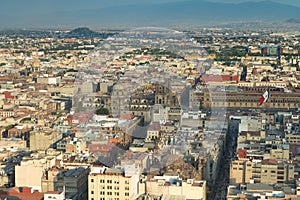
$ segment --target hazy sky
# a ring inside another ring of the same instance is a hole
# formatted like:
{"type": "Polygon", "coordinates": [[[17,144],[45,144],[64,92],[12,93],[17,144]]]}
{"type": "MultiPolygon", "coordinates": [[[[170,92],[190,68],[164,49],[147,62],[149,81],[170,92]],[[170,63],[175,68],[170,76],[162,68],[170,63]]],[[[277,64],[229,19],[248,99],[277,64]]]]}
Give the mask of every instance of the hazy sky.
{"type": "MultiPolygon", "coordinates": [[[[271,0],[271,1],[280,3],[287,4],[291,5],[298,6],[300,7],[300,1],[298,0],[271,0]]],[[[217,2],[222,2],[235,3],[239,3],[249,1],[264,1],[262,0],[208,0],[206,1],[217,2]]]]}
{"type": "MultiPolygon", "coordinates": [[[[140,4],[163,3],[167,2],[190,1],[206,1],[211,2],[234,3],[239,3],[252,1],[267,1],[265,0],[1,0],[0,13],[0,29],[16,25],[21,26],[36,25],[35,21],[40,20],[44,25],[44,21],[46,15],[46,20],[50,21],[52,17],[54,22],[55,17],[62,13],[67,16],[76,13],[80,13],[80,11],[86,11],[87,14],[92,10],[104,9],[104,10],[108,7],[113,7],[118,6],[140,4]]],[[[284,4],[287,4],[300,7],[300,0],[271,0],[271,1],[284,4]]]]}
{"type": "MultiPolygon", "coordinates": [[[[30,14],[31,12],[38,13],[42,13],[56,11],[81,10],[82,9],[94,9],[112,6],[141,3],[160,3],[164,2],[185,1],[189,0],[1,0],[0,10],[2,14],[6,14],[6,13],[19,15],[26,14],[30,14]]],[[[288,4],[300,7],[300,0],[272,0],[272,1],[280,3],[288,4]]],[[[261,0],[205,0],[207,1],[214,2],[239,3],[249,1],[263,1],[261,0]]]]}

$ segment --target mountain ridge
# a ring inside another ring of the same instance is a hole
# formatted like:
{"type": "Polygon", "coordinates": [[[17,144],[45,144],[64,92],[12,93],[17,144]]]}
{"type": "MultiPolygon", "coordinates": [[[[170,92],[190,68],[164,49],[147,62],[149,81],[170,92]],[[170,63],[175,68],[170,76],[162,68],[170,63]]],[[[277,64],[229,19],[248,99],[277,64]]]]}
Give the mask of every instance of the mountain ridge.
{"type": "Polygon", "coordinates": [[[243,2],[238,4],[230,3],[226,3],[191,0],[189,1],[183,1],[163,3],[157,3],[125,5],[114,6],[103,8],[87,9],[72,11],[59,11],[32,17],[21,19],[17,17],[9,16],[0,19],[0,24],[9,25],[9,24],[4,23],[9,21],[17,26],[27,25],[32,26],[40,25],[49,26],[69,26],[73,27],[92,26],[152,26],[181,25],[185,24],[190,25],[196,25],[214,23],[219,23],[241,21],[251,21],[255,20],[272,21],[285,21],[292,18],[298,18],[298,13],[300,13],[300,7],[293,6],[280,3],[276,3],[271,1],[251,2],[243,2]]]}

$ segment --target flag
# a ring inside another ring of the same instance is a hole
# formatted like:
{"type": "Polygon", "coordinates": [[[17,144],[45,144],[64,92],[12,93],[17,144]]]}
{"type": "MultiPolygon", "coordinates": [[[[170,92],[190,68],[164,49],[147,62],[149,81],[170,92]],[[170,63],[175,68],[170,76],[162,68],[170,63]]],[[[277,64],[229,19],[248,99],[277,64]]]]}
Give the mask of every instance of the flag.
{"type": "Polygon", "coordinates": [[[259,98],[260,106],[264,103],[268,101],[266,100],[268,100],[270,95],[270,92],[269,87],[264,93],[260,99],[259,98]]]}

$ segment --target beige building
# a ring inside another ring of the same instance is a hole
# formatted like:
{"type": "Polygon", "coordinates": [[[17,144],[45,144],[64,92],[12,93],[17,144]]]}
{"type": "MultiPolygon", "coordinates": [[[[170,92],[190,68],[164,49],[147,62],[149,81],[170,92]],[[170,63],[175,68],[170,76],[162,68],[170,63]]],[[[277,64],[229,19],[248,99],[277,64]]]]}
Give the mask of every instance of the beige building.
{"type": "Polygon", "coordinates": [[[48,168],[55,165],[55,156],[46,156],[48,157],[30,158],[23,158],[19,166],[15,166],[15,185],[18,187],[22,187],[26,186],[27,187],[31,187],[36,190],[41,191],[42,190],[42,186],[41,181],[44,171],[48,168]]]}
{"type": "Polygon", "coordinates": [[[286,109],[299,108],[300,102],[299,89],[289,93],[282,90],[279,91],[277,88],[270,88],[270,96],[268,102],[261,106],[259,104],[259,100],[262,95],[266,90],[266,87],[249,87],[240,92],[232,91],[233,92],[216,91],[212,91],[207,89],[206,88],[202,94],[196,94],[199,95],[204,95],[204,99],[203,106],[204,108],[217,107],[240,108],[258,108],[260,107],[265,109],[269,108],[280,109],[286,109]]]}
{"type": "Polygon", "coordinates": [[[289,160],[290,156],[290,150],[289,145],[277,144],[278,145],[273,145],[271,149],[270,150],[270,159],[281,160],[289,160]]]}
{"type": "Polygon", "coordinates": [[[292,144],[299,144],[300,142],[300,135],[294,134],[285,134],[285,138],[287,141],[287,143],[292,144]]]}
{"type": "Polygon", "coordinates": [[[243,131],[239,134],[238,139],[238,143],[243,143],[247,141],[254,142],[258,142],[264,139],[265,139],[265,131],[243,131]]]}
{"type": "Polygon", "coordinates": [[[48,191],[50,192],[46,192],[44,195],[44,200],[54,200],[52,199],[59,200],[65,200],[65,191],[48,191]]]}
{"type": "Polygon", "coordinates": [[[294,166],[285,162],[279,162],[275,160],[265,159],[267,160],[260,161],[238,160],[232,161],[230,168],[230,184],[234,184],[251,183],[263,183],[267,184],[286,183],[291,183],[294,179],[294,166]]]}
{"type": "Polygon", "coordinates": [[[161,128],[159,123],[157,122],[153,122],[155,123],[151,123],[148,128],[147,131],[147,136],[145,140],[146,141],[150,142],[156,140],[160,138],[160,132],[161,128]]]}
{"type": "Polygon", "coordinates": [[[51,145],[58,141],[58,140],[62,139],[62,134],[58,132],[50,130],[43,130],[39,132],[34,132],[33,130],[30,134],[30,150],[33,151],[41,150],[45,150],[51,147],[51,145]]]}
{"type": "Polygon", "coordinates": [[[2,110],[4,109],[0,110],[0,117],[4,118],[11,117],[15,115],[15,111],[13,110],[2,110]]]}
{"type": "Polygon", "coordinates": [[[8,174],[5,169],[6,166],[4,165],[0,165],[0,187],[4,187],[4,186],[9,184],[9,181],[8,174]]]}
{"type": "Polygon", "coordinates": [[[145,190],[148,195],[157,196],[162,196],[163,198],[170,199],[185,199],[202,200],[206,200],[206,181],[198,181],[191,179],[186,180],[188,181],[183,181],[177,176],[155,176],[154,178],[148,179],[144,182],[140,184],[140,189],[144,186],[146,190],[145,190]]]}
{"type": "Polygon", "coordinates": [[[105,167],[99,166],[92,166],[91,171],[88,177],[88,200],[104,200],[108,199],[119,200],[131,200],[135,198],[138,194],[138,189],[139,175],[129,174],[123,172],[117,169],[113,169],[105,167]]]}

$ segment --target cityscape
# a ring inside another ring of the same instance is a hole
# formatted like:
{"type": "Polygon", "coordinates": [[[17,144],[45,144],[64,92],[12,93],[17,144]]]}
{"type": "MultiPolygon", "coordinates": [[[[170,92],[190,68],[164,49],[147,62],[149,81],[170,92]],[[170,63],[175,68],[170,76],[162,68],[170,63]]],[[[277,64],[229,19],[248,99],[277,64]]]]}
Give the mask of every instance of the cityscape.
{"type": "Polygon", "coordinates": [[[300,19],[294,16],[300,8],[299,2],[287,1],[285,5],[279,1],[206,1],[164,1],[160,4],[156,1],[151,4],[132,0],[127,3],[94,3],[95,9],[108,9],[99,16],[90,7],[77,0],[60,20],[56,21],[68,4],[62,3],[59,12],[51,6],[60,6],[56,1],[38,4],[30,0],[26,8],[32,5],[32,14],[17,10],[24,4],[16,0],[3,4],[8,8],[16,6],[16,16],[23,14],[22,25],[14,18],[10,18],[6,11],[0,17],[0,43],[0,200],[262,200],[267,199],[300,200],[300,19]],[[241,13],[226,14],[223,21],[219,19],[223,12],[233,9],[253,9],[253,6],[261,6],[257,11],[269,6],[270,12],[246,20],[233,18],[241,13]],[[212,20],[198,24],[196,10],[208,9],[211,5],[215,5],[215,16],[206,16],[212,20]],[[42,21],[48,5],[49,13],[58,13],[43,24],[37,21],[42,21]],[[137,13],[125,16],[129,7],[140,9],[137,13]],[[107,14],[113,9],[124,15],[123,20],[113,13],[107,14]],[[130,24],[131,17],[137,17],[142,11],[146,14],[130,24]],[[174,14],[177,3],[184,11],[180,14],[174,14]],[[278,18],[272,18],[279,7],[283,10],[278,18]],[[105,14],[109,18],[104,24],[98,17],[105,14]],[[36,21],[26,22],[36,15],[42,16],[36,21]],[[79,14],[92,13],[77,20],[79,14]],[[147,5],[159,11],[146,10],[147,5]],[[187,18],[186,12],[191,12],[191,17],[187,18]],[[78,13],[73,15],[77,7],[78,13]],[[147,16],[153,13],[153,18],[147,16]]]}

